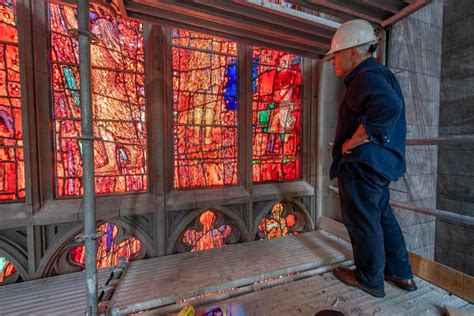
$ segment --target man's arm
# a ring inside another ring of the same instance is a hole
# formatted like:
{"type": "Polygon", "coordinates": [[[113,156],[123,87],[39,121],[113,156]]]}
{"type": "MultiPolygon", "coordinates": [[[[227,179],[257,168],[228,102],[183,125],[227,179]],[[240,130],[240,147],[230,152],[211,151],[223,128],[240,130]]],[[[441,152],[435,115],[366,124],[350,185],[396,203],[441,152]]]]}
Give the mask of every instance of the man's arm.
{"type": "Polygon", "coordinates": [[[350,154],[352,149],[353,149],[359,146],[368,142],[369,142],[369,137],[366,132],[364,127],[363,124],[360,124],[355,132],[350,139],[346,140],[343,145],[342,147],[342,151],[343,155],[346,154],[350,154]]]}
{"type": "Polygon", "coordinates": [[[351,86],[350,107],[354,111],[362,114],[358,119],[360,124],[357,130],[348,142],[347,148],[354,148],[362,144],[362,140],[368,139],[368,141],[381,145],[390,142],[388,131],[393,122],[399,117],[402,112],[403,106],[403,100],[399,97],[381,74],[373,71],[364,71],[359,74],[354,83],[354,87],[351,86]]]}

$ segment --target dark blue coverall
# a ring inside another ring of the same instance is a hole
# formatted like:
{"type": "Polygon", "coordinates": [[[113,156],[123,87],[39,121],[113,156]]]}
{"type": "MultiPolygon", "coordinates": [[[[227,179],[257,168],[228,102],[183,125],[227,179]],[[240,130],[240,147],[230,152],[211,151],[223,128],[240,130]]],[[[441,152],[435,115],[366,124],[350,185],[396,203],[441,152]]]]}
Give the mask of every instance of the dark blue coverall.
{"type": "Polygon", "coordinates": [[[374,58],[369,58],[358,65],[345,79],[346,93],[340,105],[333,151],[333,161],[330,171],[330,179],[337,178],[341,204],[342,218],[351,239],[358,281],[366,287],[381,289],[384,285],[384,271],[399,278],[408,279],[413,278],[406,247],[400,227],[389,204],[389,184],[402,176],[406,172],[405,157],[406,124],[404,99],[398,82],[390,70],[384,66],[377,63],[374,58]],[[345,141],[350,139],[360,124],[362,123],[369,138],[369,142],[352,149],[350,154],[342,155],[342,146],[345,141]]]}

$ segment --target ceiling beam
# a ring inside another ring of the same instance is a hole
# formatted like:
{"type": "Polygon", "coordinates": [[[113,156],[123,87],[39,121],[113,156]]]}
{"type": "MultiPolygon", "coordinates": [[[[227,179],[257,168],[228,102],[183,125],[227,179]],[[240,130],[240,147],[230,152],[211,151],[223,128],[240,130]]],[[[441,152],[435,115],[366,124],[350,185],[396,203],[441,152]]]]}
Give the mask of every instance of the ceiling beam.
{"type": "MultiPolygon", "coordinates": [[[[248,1],[230,1],[208,0],[189,0],[195,3],[199,3],[200,5],[209,7],[232,13],[237,14],[243,19],[248,20],[249,18],[256,21],[261,21],[276,29],[285,28],[297,31],[302,34],[318,35],[330,39],[338,26],[330,27],[299,17],[287,13],[283,14],[279,14],[272,9],[260,4],[263,2],[261,2],[254,4],[248,1]]],[[[293,11],[300,12],[295,10],[293,11]]]]}
{"type": "Polygon", "coordinates": [[[431,0],[408,0],[410,1],[405,0],[405,2],[409,2],[410,4],[391,17],[383,21],[381,24],[382,28],[393,24],[414,12],[433,1],[431,0]]]}
{"type": "Polygon", "coordinates": [[[139,19],[166,26],[182,28],[238,41],[248,44],[280,49],[313,58],[318,58],[326,53],[329,48],[328,44],[309,45],[296,42],[299,39],[291,40],[283,40],[278,36],[269,36],[256,31],[231,27],[229,25],[220,23],[216,21],[211,21],[194,16],[190,16],[175,12],[168,11],[158,8],[127,2],[128,15],[133,18],[139,19]]]}
{"type": "Polygon", "coordinates": [[[322,47],[330,44],[331,36],[323,37],[315,34],[299,32],[282,26],[270,25],[266,22],[249,18],[250,17],[240,16],[235,13],[231,13],[214,8],[201,5],[201,4],[192,2],[175,0],[165,2],[159,1],[151,5],[155,8],[163,10],[168,12],[216,23],[232,28],[238,29],[241,31],[249,31],[269,37],[278,38],[282,41],[292,42],[296,44],[300,44],[307,45],[311,47],[322,47]]]}
{"type": "Polygon", "coordinates": [[[397,13],[406,6],[403,1],[397,0],[360,0],[367,5],[387,11],[393,14],[397,13]]]}
{"type": "Polygon", "coordinates": [[[299,6],[322,13],[328,14],[337,17],[344,19],[342,20],[363,19],[378,24],[382,23],[382,19],[363,13],[356,11],[352,9],[335,4],[326,0],[285,0],[288,2],[299,5],[299,6]]]}
{"type": "Polygon", "coordinates": [[[346,0],[330,0],[332,1],[324,0],[310,0],[310,1],[318,3],[319,1],[323,1],[324,6],[325,5],[338,6],[342,11],[342,9],[346,10],[347,9],[357,13],[357,14],[361,14],[366,15],[380,20],[384,20],[394,14],[393,13],[377,6],[369,5],[365,2],[360,0],[354,0],[350,1],[346,0]]]}
{"type": "Polygon", "coordinates": [[[242,6],[246,6],[261,11],[268,12],[274,15],[279,16],[285,19],[288,19],[300,21],[304,21],[305,23],[309,23],[318,28],[326,28],[330,30],[335,30],[339,27],[340,23],[311,14],[301,11],[285,7],[271,2],[258,0],[228,0],[242,6]]]}

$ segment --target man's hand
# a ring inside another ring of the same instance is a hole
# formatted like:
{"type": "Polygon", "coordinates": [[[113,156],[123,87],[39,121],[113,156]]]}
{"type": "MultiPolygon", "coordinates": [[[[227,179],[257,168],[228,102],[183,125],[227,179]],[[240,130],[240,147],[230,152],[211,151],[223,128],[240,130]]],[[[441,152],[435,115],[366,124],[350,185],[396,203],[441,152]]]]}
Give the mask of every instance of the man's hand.
{"type": "Polygon", "coordinates": [[[343,155],[349,154],[352,153],[352,149],[353,149],[363,144],[370,142],[367,134],[362,124],[360,124],[356,131],[351,138],[347,140],[343,143],[342,150],[343,155]]]}

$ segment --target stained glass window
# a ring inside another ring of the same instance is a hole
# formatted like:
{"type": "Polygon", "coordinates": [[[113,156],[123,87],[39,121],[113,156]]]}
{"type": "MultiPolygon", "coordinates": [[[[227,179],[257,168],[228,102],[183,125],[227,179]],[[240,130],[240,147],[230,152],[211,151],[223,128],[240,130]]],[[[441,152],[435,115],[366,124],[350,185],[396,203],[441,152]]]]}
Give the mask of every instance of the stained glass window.
{"type": "Polygon", "coordinates": [[[304,231],[306,224],[303,216],[298,212],[294,212],[290,206],[281,202],[277,202],[272,208],[269,214],[261,220],[258,228],[257,239],[269,239],[298,234],[304,231]]]}
{"type": "Polygon", "coordinates": [[[18,42],[16,23],[16,0],[0,0],[0,201],[21,200],[25,198],[24,161],[23,153],[22,124],[20,81],[18,42]]]}
{"type": "Polygon", "coordinates": [[[2,285],[6,279],[16,273],[16,269],[6,258],[2,257],[0,257],[0,285],[2,285]]]}
{"type": "MultiPolygon", "coordinates": [[[[145,101],[144,88],[143,25],[133,20],[126,20],[90,11],[91,30],[97,37],[97,42],[91,46],[93,115],[94,136],[101,139],[95,142],[95,172],[97,193],[116,193],[146,190],[147,186],[145,101]]],[[[83,191],[82,180],[81,145],[78,138],[81,134],[78,56],[78,41],[68,35],[68,29],[77,28],[76,10],[72,7],[50,4],[51,58],[54,102],[53,107],[55,143],[56,183],[56,193],[58,197],[81,195],[83,191]]]]}
{"type": "Polygon", "coordinates": [[[183,233],[180,242],[178,242],[178,250],[182,252],[187,251],[198,251],[221,247],[225,244],[233,243],[239,240],[240,236],[238,229],[231,224],[227,224],[224,216],[220,213],[210,210],[206,210],[197,218],[195,222],[190,225],[183,233]]]}
{"type": "Polygon", "coordinates": [[[236,43],[231,41],[206,35],[175,29],[172,34],[173,103],[174,133],[174,186],[179,189],[237,184],[237,150],[238,137],[237,128],[238,122],[237,79],[237,52],[236,43]]]}
{"type": "Polygon", "coordinates": [[[301,57],[279,51],[257,47],[253,52],[253,76],[252,80],[253,92],[253,182],[260,182],[300,179],[300,141],[301,119],[301,57]]]}
{"type": "MultiPolygon", "coordinates": [[[[104,233],[98,242],[97,255],[97,268],[102,268],[118,265],[119,257],[124,256],[128,262],[135,255],[141,250],[141,244],[139,240],[133,237],[128,238],[122,241],[118,240],[118,229],[115,225],[108,223],[104,223],[97,228],[97,231],[103,231],[104,233]]],[[[72,263],[84,267],[85,263],[85,246],[77,246],[70,251],[70,259],[72,263]]]]}

